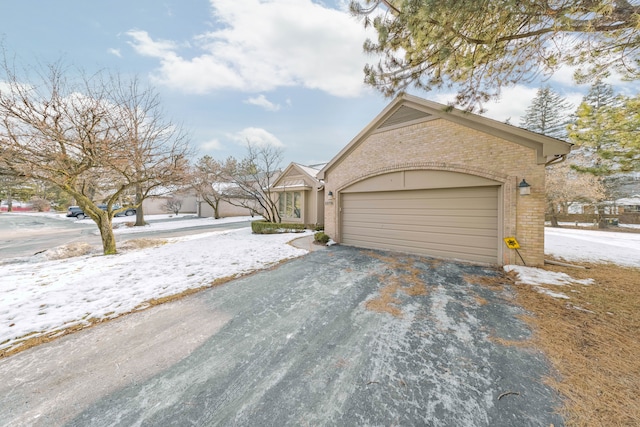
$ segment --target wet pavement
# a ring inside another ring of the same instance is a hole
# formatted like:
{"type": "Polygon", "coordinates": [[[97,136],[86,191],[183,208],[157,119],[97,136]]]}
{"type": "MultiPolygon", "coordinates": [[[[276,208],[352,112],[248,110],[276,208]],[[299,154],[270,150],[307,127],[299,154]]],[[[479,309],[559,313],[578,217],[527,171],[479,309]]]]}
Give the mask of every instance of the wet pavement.
{"type": "Polygon", "coordinates": [[[526,341],[531,332],[517,316],[524,312],[513,304],[510,287],[482,286],[483,278],[500,274],[491,268],[346,247],[332,246],[274,268],[177,301],[82,331],[0,361],[0,425],[141,426],[286,426],[384,425],[423,426],[562,426],[562,418],[553,411],[562,403],[552,389],[544,385],[543,378],[551,374],[545,357],[533,348],[508,343],[526,341]]]}

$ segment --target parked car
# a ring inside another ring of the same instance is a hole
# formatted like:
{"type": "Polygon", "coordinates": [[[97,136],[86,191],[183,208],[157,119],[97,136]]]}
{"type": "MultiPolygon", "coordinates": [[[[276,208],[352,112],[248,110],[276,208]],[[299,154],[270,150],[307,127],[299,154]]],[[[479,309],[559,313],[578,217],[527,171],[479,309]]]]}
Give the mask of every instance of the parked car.
{"type": "Polygon", "coordinates": [[[67,211],[66,217],[74,217],[78,219],[84,219],[86,216],[83,211],[79,206],[69,206],[68,210],[67,211]]]}
{"type": "MultiPolygon", "coordinates": [[[[121,216],[131,216],[136,214],[136,209],[134,208],[127,208],[126,210],[115,215],[116,216],[120,217],[121,216]]],[[[99,204],[98,207],[103,210],[107,211],[107,205],[105,204],[99,204]]],[[[114,205],[112,208],[113,210],[120,209],[120,205],[114,205]]]]}
{"type": "MultiPolygon", "coordinates": [[[[70,206],[67,211],[66,217],[74,217],[78,219],[83,219],[87,217],[87,216],[79,206],[70,206]]],[[[136,214],[136,208],[127,208],[126,210],[118,213],[114,216],[131,216],[136,214]]],[[[103,210],[107,209],[107,204],[99,204],[98,207],[103,210]]],[[[117,205],[114,209],[120,209],[117,205]]]]}

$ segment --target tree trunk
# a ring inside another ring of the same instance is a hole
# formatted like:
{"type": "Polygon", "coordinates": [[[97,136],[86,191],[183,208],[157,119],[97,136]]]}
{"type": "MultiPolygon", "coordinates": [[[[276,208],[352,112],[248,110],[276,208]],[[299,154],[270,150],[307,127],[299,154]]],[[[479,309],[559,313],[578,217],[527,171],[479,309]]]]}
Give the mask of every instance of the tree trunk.
{"type": "Polygon", "coordinates": [[[144,215],[142,203],[142,191],[139,185],[136,188],[136,207],[137,205],[136,212],[136,221],[134,225],[135,226],[145,226],[146,224],[144,220],[144,215]]]}
{"type": "Polygon", "coordinates": [[[104,217],[101,217],[96,220],[100,233],[102,241],[103,247],[103,255],[109,255],[116,254],[116,243],[115,236],[113,232],[112,225],[111,221],[105,213],[104,217]]]}
{"type": "Polygon", "coordinates": [[[550,207],[551,226],[554,227],[558,228],[559,227],[558,218],[558,213],[555,205],[553,203],[550,207]]]}

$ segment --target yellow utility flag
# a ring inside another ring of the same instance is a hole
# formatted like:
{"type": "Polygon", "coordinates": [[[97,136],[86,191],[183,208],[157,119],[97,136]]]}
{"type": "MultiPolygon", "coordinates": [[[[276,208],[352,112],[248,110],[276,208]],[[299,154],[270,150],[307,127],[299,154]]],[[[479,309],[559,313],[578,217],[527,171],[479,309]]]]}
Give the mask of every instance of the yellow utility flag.
{"type": "Polygon", "coordinates": [[[521,247],[520,246],[515,237],[505,237],[504,240],[508,248],[513,249],[518,249],[521,247]]]}

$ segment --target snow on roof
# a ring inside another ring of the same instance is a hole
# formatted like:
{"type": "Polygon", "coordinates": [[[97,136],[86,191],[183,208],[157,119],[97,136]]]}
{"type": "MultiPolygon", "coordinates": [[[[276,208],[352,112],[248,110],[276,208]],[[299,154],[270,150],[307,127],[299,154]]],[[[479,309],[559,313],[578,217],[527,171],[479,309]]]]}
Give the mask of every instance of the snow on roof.
{"type": "Polygon", "coordinates": [[[640,195],[635,195],[633,196],[628,198],[624,198],[616,200],[616,204],[618,205],[633,206],[640,206],[640,195]]]}
{"type": "Polygon", "coordinates": [[[304,171],[309,175],[312,177],[316,178],[321,168],[317,168],[314,166],[323,166],[325,165],[320,165],[306,166],[296,163],[297,166],[304,171]]]}

